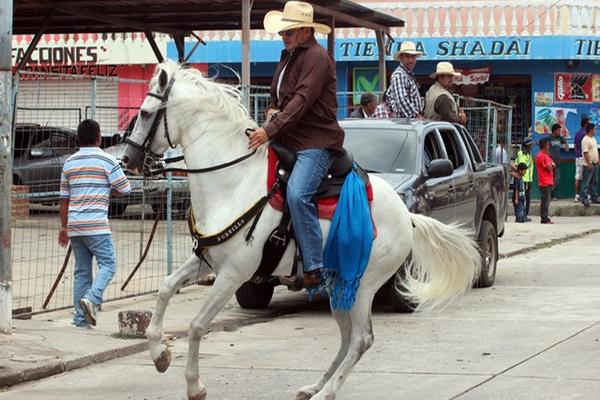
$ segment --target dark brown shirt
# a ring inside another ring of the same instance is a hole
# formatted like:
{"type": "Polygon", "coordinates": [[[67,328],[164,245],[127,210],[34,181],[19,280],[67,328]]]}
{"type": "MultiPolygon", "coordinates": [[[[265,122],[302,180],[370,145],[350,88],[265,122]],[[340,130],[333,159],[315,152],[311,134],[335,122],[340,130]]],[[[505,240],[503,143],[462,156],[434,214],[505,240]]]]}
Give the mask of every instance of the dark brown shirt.
{"type": "Polygon", "coordinates": [[[277,66],[271,86],[270,95],[270,108],[275,108],[281,110],[264,128],[270,139],[274,139],[291,151],[296,151],[313,148],[326,148],[340,150],[343,144],[344,133],[337,121],[337,105],[336,92],[337,88],[335,66],[335,62],[327,50],[317,43],[316,39],[312,38],[306,42],[299,45],[291,54],[287,50],[282,51],[281,60],[277,66]],[[285,67],[278,98],[277,87],[279,76],[285,67]]]}

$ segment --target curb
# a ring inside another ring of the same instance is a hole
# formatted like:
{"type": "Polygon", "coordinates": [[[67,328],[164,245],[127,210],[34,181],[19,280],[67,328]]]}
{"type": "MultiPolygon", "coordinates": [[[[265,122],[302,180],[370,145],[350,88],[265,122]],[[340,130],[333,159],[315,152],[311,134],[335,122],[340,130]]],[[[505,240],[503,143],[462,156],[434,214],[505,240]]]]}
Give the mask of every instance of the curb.
{"type": "MultiPolygon", "coordinates": [[[[138,339],[135,343],[117,348],[69,359],[54,361],[38,366],[14,372],[0,373],[0,394],[3,389],[14,385],[45,378],[62,373],[86,367],[92,365],[136,354],[148,350],[149,344],[145,338],[142,342],[138,339]]],[[[241,327],[267,322],[272,319],[280,316],[292,314],[302,311],[304,307],[294,307],[283,310],[277,309],[263,315],[227,319],[209,324],[207,328],[206,335],[212,332],[231,331],[241,327]]],[[[185,337],[187,336],[187,330],[176,330],[165,332],[163,340],[173,340],[185,337]]]]}
{"type": "Polygon", "coordinates": [[[507,258],[531,252],[545,248],[551,247],[555,245],[560,244],[577,239],[584,237],[591,234],[600,233],[600,228],[594,228],[576,234],[572,234],[548,241],[540,243],[520,249],[509,252],[503,254],[499,254],[499,259],[507,258]]]}
{"type": "Polygon", "coordinates": [[[99,353],[91,354],[71,359],[52,362],[35,367],[15,372],[10,372],[6,374],[0,374],[0,389],[29,381],[42,379],[54,375],[66,372],[111,360],[142,352],[148,349],[149,344],[145,341],[114,349],[107,350],[99,353]]]}

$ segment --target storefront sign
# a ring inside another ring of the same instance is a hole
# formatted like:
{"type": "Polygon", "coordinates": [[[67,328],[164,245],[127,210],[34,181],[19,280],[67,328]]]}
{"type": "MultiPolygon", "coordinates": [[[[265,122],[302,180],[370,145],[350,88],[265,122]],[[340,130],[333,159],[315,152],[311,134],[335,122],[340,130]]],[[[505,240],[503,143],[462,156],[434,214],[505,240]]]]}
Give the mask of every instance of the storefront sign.
{"type": "MultiPolygon", "coordinates": [[[[156,64],[157,60],[149,44],[141,40],[104,40],[100,38],[94,41],[78,42],[71,44],[59,44],[45,41],[34,49],[27,65],[34,66],[57,66],[90,65],[96,64],[103,65],[148,64],[156,64]]],[[[28,43],[20,42],[18,46],[12,48],[12,62],[14,67],[20,63],[26,52],[28,43]]],[[[161,53],[165,54],[168,40],[157,38],[157,44],[161,53]]]]}
{"type": "Polygon", "coordinates": [[[461,73],[461,76],[455,77],[454,84],[459,85],[473,85],[482,84],[488,82],[490,77],[491,71],[491,67],[483,67],[485,68],[469,69],[457,69],[456,71],[461,73]]]}
{"type": "Polygon", "coordinates": [[[592,74],[580,73],[556,73],[554,79],[554,85],[555,101],[559,103],[588,103],[592,102],[592,74]]]}
{"type": "MultiPolygon", "coordinates": [[[[100,65],[92,64],[90,65],[28,65],[23,68],[23,71],[38,73],[46,73],[65,74],[80,75],[103,76],[113,76],[115,77],[119,75],[119,66],[111,65],[100,65]]],[[[47,79],[47,77],[40,75],[35,75],[23,74],[20,78],[26,80],[47,79]]]]}
{"type": "MultiPolygon", "coordinates": [[[[533,36],[531,37],[495,37],[484,38],[470,37],[457,39],[447,38],[411,38],[419,51],[423,52],[422,60],[544,60],[548,59],[557,60],[600,59],[600,40],[593,37],[563,36],[533,36]]],[[[335,61],[378,61],[378,48],[374,38],[346,38],[335,40],[335,61]]],[[[209,41],[206,46],[200,46],[192,56],[190,61],[211,63],[226,62],[241,63],[241,41],[237,40],[209,41]]],[[[281,40],[252,40],[251,45],[251,62],[278,62],[283,45],[281,40]]],[[[404,38],[396,38],[394,42],[389,42],[385,50],[387,59],[391,60],[400,47],[404,38]]],[[[174,42],[168,42],[168,58],[177,59],[177,50],[174,42]]],[[[186,41],[186,53],[192,48],[194,43],[186,41]]],[[[326,40],[320,39],[319,43],[326,47],[326,40]]]]}

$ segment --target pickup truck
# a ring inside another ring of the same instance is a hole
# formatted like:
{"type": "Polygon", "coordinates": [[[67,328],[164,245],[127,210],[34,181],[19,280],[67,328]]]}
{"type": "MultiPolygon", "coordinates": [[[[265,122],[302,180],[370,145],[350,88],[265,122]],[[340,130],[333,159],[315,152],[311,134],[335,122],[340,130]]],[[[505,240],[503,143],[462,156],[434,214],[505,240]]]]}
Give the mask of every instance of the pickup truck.
{"type": "MultiPolygon", "coordinates": [[[[345,133],[344,147],[353,154],[354,160],[370,174],[376,174],[389,183],[403,200],[410,212],[427,215],[447,224],[457,223],[472,231],[480,249],[481,257],[481,271],[475,287],[488,287],[494,284],[498,254],[498,237],[503,234],[506,215],[508,181],[506,168],[498,165],[487,165],[483,160],[475,142],[464,127],[444,122],[399,119],[395,120],[379,119],[354,119],[339,122],[345,133]]],[[[262,308],[268,305],[273,294],[273,286],[247,282],[235,293],[241,308],[262,308]]],[[[387,297],[386,303],[399,312],[411,312],[415,307],[402,294],[402,278],[406,272],[403,265],[377,295],[387,297]]]]}
{"type": "MultiPolygon", "coordinates": [[[[498,254],[498,237],[503,235],[507,208],[508,175],[505,167],[498,165],[488,165],[483,161],[477,146],[469,132],[461,125],[442,122],[400,119],[395,120],[357,119],[344,121],[340,123],[346,134],[344,146],[353,153],[355,160],[370,173],[377,174],[393,186],[411,212],[427,215],[445,223],[457,223],[472,231],[480,249],[481,257],[481,271],[475,287],[488,287],[494,284],[498,254]]],[[[409,312],[413,307],[400,293],[400,279],[405,272],[402,267],[384,288],[390,304],[396,311],[409,312]]]]}

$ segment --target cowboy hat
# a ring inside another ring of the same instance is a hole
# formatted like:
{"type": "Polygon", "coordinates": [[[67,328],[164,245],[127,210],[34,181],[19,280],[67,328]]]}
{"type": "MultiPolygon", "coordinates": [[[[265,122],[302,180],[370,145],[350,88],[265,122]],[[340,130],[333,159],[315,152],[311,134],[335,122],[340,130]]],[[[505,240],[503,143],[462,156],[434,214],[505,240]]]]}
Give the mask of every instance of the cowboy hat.
{"type": "Polygon", "coordinates": [[[314,14],[313,7],[309,3],[298,1],[288,1],[285,5],[283,12],[279,11],[269,11],[265,16],[263,22],[265,30],[270,33],[279,33],[288,30],[304,27],[312,27],[317,33],[328,34],[331,32],[331,28],[327,25],[314,22],[314,14]]]}
{"type": "Polygon", "coordinates": [[[414,55],[418,57],[422,56],[423,54],[422,52],[417,50],[416,47],[415,43],[411,41],[406,41],[401,43],[400,50],[394,54],[394,59],[399,60],[401,54],[405,54],[414,55]]]}
{"type": "Polygon", "coordinates": [[[455,71],[452,64],[449,62],[439,62],[436,68],[436,72],[431,74],[430,76],[431,78],[435,78],[439,75],[451,75],[455,77],[460,76],[461,76],[461,73],[455,71]]]}

